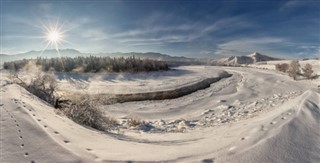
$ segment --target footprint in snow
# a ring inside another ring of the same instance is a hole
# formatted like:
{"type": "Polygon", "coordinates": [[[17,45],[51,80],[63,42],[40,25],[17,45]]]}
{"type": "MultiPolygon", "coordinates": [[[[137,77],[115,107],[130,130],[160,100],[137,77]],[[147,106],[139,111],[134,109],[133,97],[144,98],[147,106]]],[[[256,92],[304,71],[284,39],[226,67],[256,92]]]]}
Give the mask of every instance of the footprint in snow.
{"type": "Polygon", "coordinates": [[[202,163],[214,163],[214,160],[212,159],[206,159],[202,160],[202,163]]]}
{"type": "Polygon", "coordinates": [[[245,140],[249,138],[250,137],[242,137],[241,140],[245,140]]]}

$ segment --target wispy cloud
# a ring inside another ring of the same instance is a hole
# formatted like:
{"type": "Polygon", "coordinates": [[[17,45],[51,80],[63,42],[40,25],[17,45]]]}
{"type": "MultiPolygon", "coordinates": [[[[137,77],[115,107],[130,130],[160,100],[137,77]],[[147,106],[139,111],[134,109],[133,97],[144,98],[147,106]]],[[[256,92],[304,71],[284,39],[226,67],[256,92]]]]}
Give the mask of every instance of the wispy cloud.
{"type": "Polygon", "coordinates": [[[286,40],[282,38],[272,37],[263,37],[257,38],[251,37],[253,38],[247,38],[234,40],[222,43],[217,45],[217,50],[215,52],[216,55],[226,56],[235,55],[242,55],[251,53],[256,51],[264,53],[272,53],[276,52],[277,54],[275,55],[281,55],[281,51],[275,52],[278,50],[276,45],[283,44],[286,40]]]}
{"type": "Polygon", "coordinates": [[[299,48],[298,51],[298,56],[301,58],[320,58],[320,45],[302,45],[297,47],[299,48]]]}
{"type": "Polygon", "coordinates": [[[39,5],[37,6],[40,12],[45,13],[53,12],[52,11],[53,5],[49,3],[39,3],[41,4],[37,4],[39,5]]]}
{"type": "Polygon", "coordinates": [[[1,48],[1,50],[0,54],[13,54],[11,53],[16,50],[15,49],[14,47],[6,47],[4,48],[5,47],[1,48]]]}
{"type": "Polygon", "coordinates": [[[105,40],[109,38],[108,34],[106,32],[105,33],[103,29],[99,28],[90,28],[92,29],[88,29],[82,30],[83,31],[79,34],[82,38],[87,39],[89,39],[91,41],[98,41],[105,40]]]}
{"type": "Polygon", "coordinates": [[[154,26],[144,27],[132,30],[117,33],[110,36],[112,38],[117,40],[122,43],[125,43],[133,45],[142,45],[157,44],[178,43],[182,43],[191,42],[197,39],[209,36],[215,32],[222,30],[229,31],[252,27],[252,23],[250,23],[243,17],[232,17],[230,18],[224,18],[216,21],[210,24],[197,22],[188,24],[169,25],[163,26],[159,25],[155,27],[154,26]]]}
{"type": "Polygon", "coordinates": [[[310,1],[294,0],[290,0],[286,2],[281,6],[280,5],[279,11],[281,12],[290,10],[295,9],[301,7],[305,7],[310,5],[311,6],[315,5],[315,6],[319,5],[319,1],[310,1]]]}

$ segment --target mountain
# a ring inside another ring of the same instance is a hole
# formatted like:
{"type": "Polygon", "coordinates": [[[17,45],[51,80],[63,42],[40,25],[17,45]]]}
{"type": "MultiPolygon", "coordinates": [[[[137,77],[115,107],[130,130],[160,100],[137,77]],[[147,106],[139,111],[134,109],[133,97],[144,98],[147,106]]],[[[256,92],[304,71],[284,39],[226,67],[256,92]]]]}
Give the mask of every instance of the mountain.
{"type": "Polygon", "coordinates": [[[275,58],[260,54],[261,53],[255,52],[254,53],[244,56],[234,56],[223,58],[211,60],[211,64],[220,65],[230,65],[247,64],[251,64],[259,62],[269,61],[276,60],[280,60],[282,59],[275,58]]]}
{"type": "Polygon", "coordinates": [[[260,54],[261,53],[255,52],[252,54],[248,55],[248,57],[251,57],[253,59],[254,63],[259,62],[268,61],[277,60],[281,60],[281,59],[268,56],[260,54]]]}
{"type": "MultiPolygon", "coordinates": [[[[12,55],[8,55],[2,54],[0,55],[1,57],[1,62],[5,62],[17,60],[26,59],[32,59],[39,57],[50,58],[54,57],[58,57],[59,55],[57,51],[52,49],[47,49],[49,50],[41,51],[35,51],[33,50],[25,53],[21,53],[12,55]]],[[[72,49],[61,49],[60,51],[59,49],[60,56],[71,56],[69,57],[81,56],[82,52],[81,54],[79,51],[72,49]]]]}

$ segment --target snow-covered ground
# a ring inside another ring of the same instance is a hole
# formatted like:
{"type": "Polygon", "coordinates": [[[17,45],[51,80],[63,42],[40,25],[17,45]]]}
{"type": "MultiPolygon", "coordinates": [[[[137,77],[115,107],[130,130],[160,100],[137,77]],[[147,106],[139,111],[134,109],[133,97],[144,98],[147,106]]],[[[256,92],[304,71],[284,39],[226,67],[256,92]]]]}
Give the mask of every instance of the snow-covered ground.
{"type": "MultiPolygon", "coordinates": [[[[271,70],[275,70],[275,66],[276,64],[280,64],[284,63],[291,64],[289,63],[293,60],[280,60],[276,61],[268,61],[263,63],[267,63],[266,64],[262,64],[258,62],[259,63],[249,65],[250,67],[263,68],[269,69],[271,70]]],[[[305,67],[303,66],[308,63],[312,65],[313,67],[314,72],[316,72],[320,73],[320,60],[301,60],[303,61],[299,61],[301,67],[305,67]]]]}
{"type": "MultiPolygon", "coordinates": [[[[294,81],[285,74],[274,71],[239,67],[231,68],[223,67],[223,69],[234,75],[214,83],[210,87],[176,99],[151,101],[130,102],[101,106],[106,115],[113,117],[122,124],[117,132],[105,133],[88,128],[77,124],[65,117],[56,113],[54,109],[9,80],[1,73],[1,121],[1,162],[80,162],[143,161],[194,162],[320,162],[320,92],[315,83],[307,80],[294,81]],[[127,120],[131,116],[145,121],[148,130],[127,126],[127,120]]],[[[148,83],[162,83],[163,87],[155,88],[157,90],[164,89],[165,85],[171,86],[174,82],[164,83],[173,79],[182,83],[193,82],[203,72],[205,77],[216,72],[221,71],[221,67],[197,67],[190,66],[179,69],[187,71],[178,76],[166,77],[162,76],[147,80],[139,79],[127,82],[146,83],[144,90],[154,89],[148,87],[148,83]]],[[[126,81],[113,80],[114,84],[120,83],[120,89],[126,81]]],[[[124,89],[134,92],[140,90],[135,85],[130,89],[124,89]]],[[[157,87],[156,84],[149,87],[157,87]]],[[[64,87],[65,91],[70,87],[64,87]]],[[[104,88],[96,86],[100,89],[104,88]]]]}
{"type": "Polygon", "coordinates": [[[224,71],[220,68],[209,67],[199,66],[194,66],[190,67],[186,66],[177,67],[172,70],[168,71],[150,72],[128,73],[89,73],[85,74],[73,73],[57,73],[56,75],[59,80],[59,91],[63,92],[63,91],[67,90],[69,92],[91,94],[124,94],[131,93],[154,92],[159,91],[170,90],[195,83],[207,78],[217,77],[224,71]]]}

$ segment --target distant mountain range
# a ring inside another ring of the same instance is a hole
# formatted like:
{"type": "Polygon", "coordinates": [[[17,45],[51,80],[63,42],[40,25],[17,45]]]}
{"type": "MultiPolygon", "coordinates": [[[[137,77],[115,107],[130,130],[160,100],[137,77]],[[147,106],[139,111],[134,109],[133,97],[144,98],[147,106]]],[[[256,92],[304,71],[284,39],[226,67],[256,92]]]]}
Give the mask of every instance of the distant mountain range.
{"type": "Polygon", "coordinates": [[[126,53],[100,53],[96,54],[88,53],[82,53],[74,49],[63,49],[59,50],[59,55],[56,50],[50,49],[43,51],[29,51],[29,52],[12,55],[0,54],[1,58],[1,63],[11,61],[25,59],[34,59],[38,57],[48,58],[61,57],[67,57],[88,56],[92,55],[97,56],[122,57],[126,57],[133,56],[138,57],[142,59],[147,59],[145,58],[156,60],[160,60],[170,62],[177,64],[188,64],[186,65],[195,64],[199,64],[220,65],[227,65],[246,64],[250,64],[258,62],[274,60],[279,60],[279,59],[260,54],[260,53],[256,52],[252,54],[245,56],[234,56],[223,58],[218,59],[192,58],[173,56],[153,52],[141,53],[134,52],[126,53]]]}

